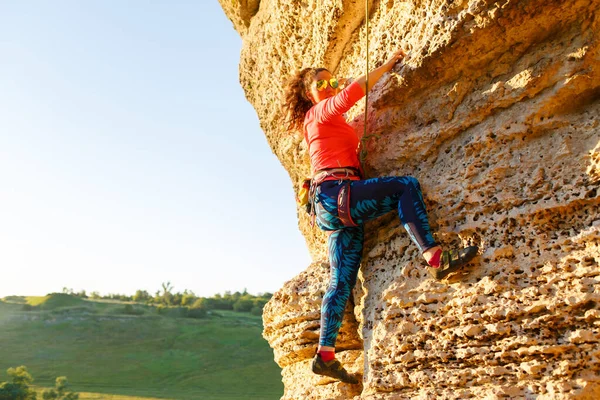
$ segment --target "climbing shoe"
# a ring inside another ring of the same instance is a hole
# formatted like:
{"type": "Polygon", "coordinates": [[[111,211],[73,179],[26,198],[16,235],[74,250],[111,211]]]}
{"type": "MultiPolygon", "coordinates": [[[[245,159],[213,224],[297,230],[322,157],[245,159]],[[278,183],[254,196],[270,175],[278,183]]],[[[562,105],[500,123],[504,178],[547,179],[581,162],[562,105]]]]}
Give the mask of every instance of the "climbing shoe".
{"type": "Polygon", "coordinates": [[[334,359],[327,362],[323,361],[320,356],[316,354],[312,362],[312,370],[315,374],[327,376],[341,381],[345,383],[353,384],[357,384],[358,380],[352,375],[348,374],[348,373],[337,359],[334,359]]]}
{"type": "Polygon", "coordinates": [[[439,268],[428,267],[429,273],[437,280],[441,280],[451,273],[456,271],[466,264],[476,256],[478,252],[478,246],[471,246],[458,250],[443,251],[439,268]]]}

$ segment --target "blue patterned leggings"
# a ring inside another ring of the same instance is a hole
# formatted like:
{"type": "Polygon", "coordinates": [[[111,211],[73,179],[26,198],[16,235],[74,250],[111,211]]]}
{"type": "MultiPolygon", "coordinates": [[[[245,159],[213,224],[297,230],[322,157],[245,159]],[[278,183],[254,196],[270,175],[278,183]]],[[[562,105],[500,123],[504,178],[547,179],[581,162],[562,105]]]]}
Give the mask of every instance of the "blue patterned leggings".
{"type": "Polygon", "coordinates": [[[436,245],[431,233],[419,182],[414,177],[382,177],[350,182],[350,215],[358,227],[345,227],[338,217],[337,202],[339,190],[345,182],[339,181],[325,181],[316,189],[315,208],[317,225],[323,230],[331,232],[328,245],[331,270],[331,281],[322,301],[321,318],[320,346],[334,347],[337,336],[342,323],[345,306],[356,281],[362,255],[364,234],[363,223],[383,215],[395,209],[398,210],[400,220],[412,240],[422,253],[436,245]]]}

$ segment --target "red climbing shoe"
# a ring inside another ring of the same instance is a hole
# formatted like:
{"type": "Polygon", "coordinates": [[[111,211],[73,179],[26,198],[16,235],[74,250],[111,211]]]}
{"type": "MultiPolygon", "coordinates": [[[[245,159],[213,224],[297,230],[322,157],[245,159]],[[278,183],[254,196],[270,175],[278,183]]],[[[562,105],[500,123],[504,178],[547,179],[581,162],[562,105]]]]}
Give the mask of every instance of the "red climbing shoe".
{"type": "Polygon", "coordinates": [[[314,358],[312,362],[312,371],[316,374],[327,376],[341,381],[345,383],[354,384],[358,384],[358,380],[354,376],[349,374],[343,367],[340,362],[336,359],[331,360],[327,362],[323,361],[317,353],[314,358]]]}
{"type": "Polygon", "coordinates": [[[444,251],[442,254],[440,266],[439,268],[428,267],[429,273],[437,280],[441,280],[451,273],[456,271],[466,264],[476,256],[478,252],[478,246],[470,246],[463,249],[457,250],[444,251]]]}

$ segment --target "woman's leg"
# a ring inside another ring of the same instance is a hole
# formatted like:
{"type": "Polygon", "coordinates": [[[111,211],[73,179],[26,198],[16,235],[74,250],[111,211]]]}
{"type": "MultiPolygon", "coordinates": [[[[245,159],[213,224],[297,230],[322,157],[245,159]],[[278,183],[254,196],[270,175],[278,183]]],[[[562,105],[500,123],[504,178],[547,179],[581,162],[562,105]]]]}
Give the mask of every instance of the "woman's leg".
{"type": "Polygon", "coordinates": [[[329,257],[331,268],[330,284],[324,296],[321,309],[321,323],[319,347],[317,353],[312,363],[312,371],[317,374],[331,377],[346,383],[354,384],[359,383],[357,379],[346,371],[335,357],[335,343],[342,323],[345,307],[351,292],[356,282],[362,254],[364,233],[362,226],[339,229],[332,231],[329,237],[329,257]]]}
{"type": "Polygon", "coordinates": [[[477,255],[478,251],[478,246],[470,246],[456,250],[443,251],[435,242],[432,235],[419,182],[414,177],[384,177],[352,182],[350,193],[350,212],[355,223],[362,224],[367,221],[382,215],[397,207],[400,219],[409,236],[419,249],[430,267],[429,271],[434,278],[440,280],[461,267],[477,255]]]}
{"type": "Polygon", "coordinates": [[[437,247],[432,235],[420,186],[418,180],[412,177],[406,176],[402,177],[383,177],[351,182],[350,199],[351,215],[356,224],[363,224],[369,220],[376,218],[397,208],[402,225],[408,233],[411,239],[417,246],[422,253],[429,252],[437,247]]]}
{"type": "Polygon", "coordinates": [[[362,255],[364,231],[362,226],[334,230],[329,237],[329,258],[331,269],[330,283],[323,299],[321,311],[320,349],[324,347],[327,350],[333,351],[338,333],[342,323],[343,316],[347,301],[356,282],[362,255]]]}

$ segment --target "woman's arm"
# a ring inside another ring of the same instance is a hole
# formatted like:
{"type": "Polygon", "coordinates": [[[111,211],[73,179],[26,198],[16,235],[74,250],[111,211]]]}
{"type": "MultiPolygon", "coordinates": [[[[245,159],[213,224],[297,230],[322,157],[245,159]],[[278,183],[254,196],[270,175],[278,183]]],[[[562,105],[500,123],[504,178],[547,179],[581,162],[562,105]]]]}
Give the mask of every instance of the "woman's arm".
{"type": "Polygon", "coordinates": [[[325,99],[314,106],[311,110],[316,120],[320,123],[326,122],[332,118],[341,115],[346,112],[359,100],[364,96],[364,90],[355,81],[353,84],[349,85],[332,97],[325,99]]]}
{"type": "Polygon", "coordinates": [[[347,87],[352,83],[355,79],[351,77],[346,77],[348,78],[340,78],[338,79],[339,83],[338,92],[347,87]]]}
{"type": "Polygon", "coordinates": [[[400,61],[406,56],[405,52],[402,50],[400,50],[396,53],[395,53],[391,59],[381,66],[371,71],[368,75],[368,83],[369,87],[366,89],[366,74],[356,79],[356,82],[360,84],[361,87],[365,93],[372,88],[383,75],[384,73],[388,72],[400,61]]]}
{"type": "MultiPolygon", "coordinates": [[[[366,76],[364,75],[354,80],[351,84],[344,82],[344,89],[340,91],[334,96],[320,102],[312,109],[317,120],[321,123],[325,122],[337,115],[340,115],[346,112],[361,98],[366,94],[366,76]]],[[[380,79],[383,74],[389,71],[401,60],[406,56],[403,50],[399,50],[391,59],[381,66],[375,69],[369,73],[369,90],[380,79]]]]}

